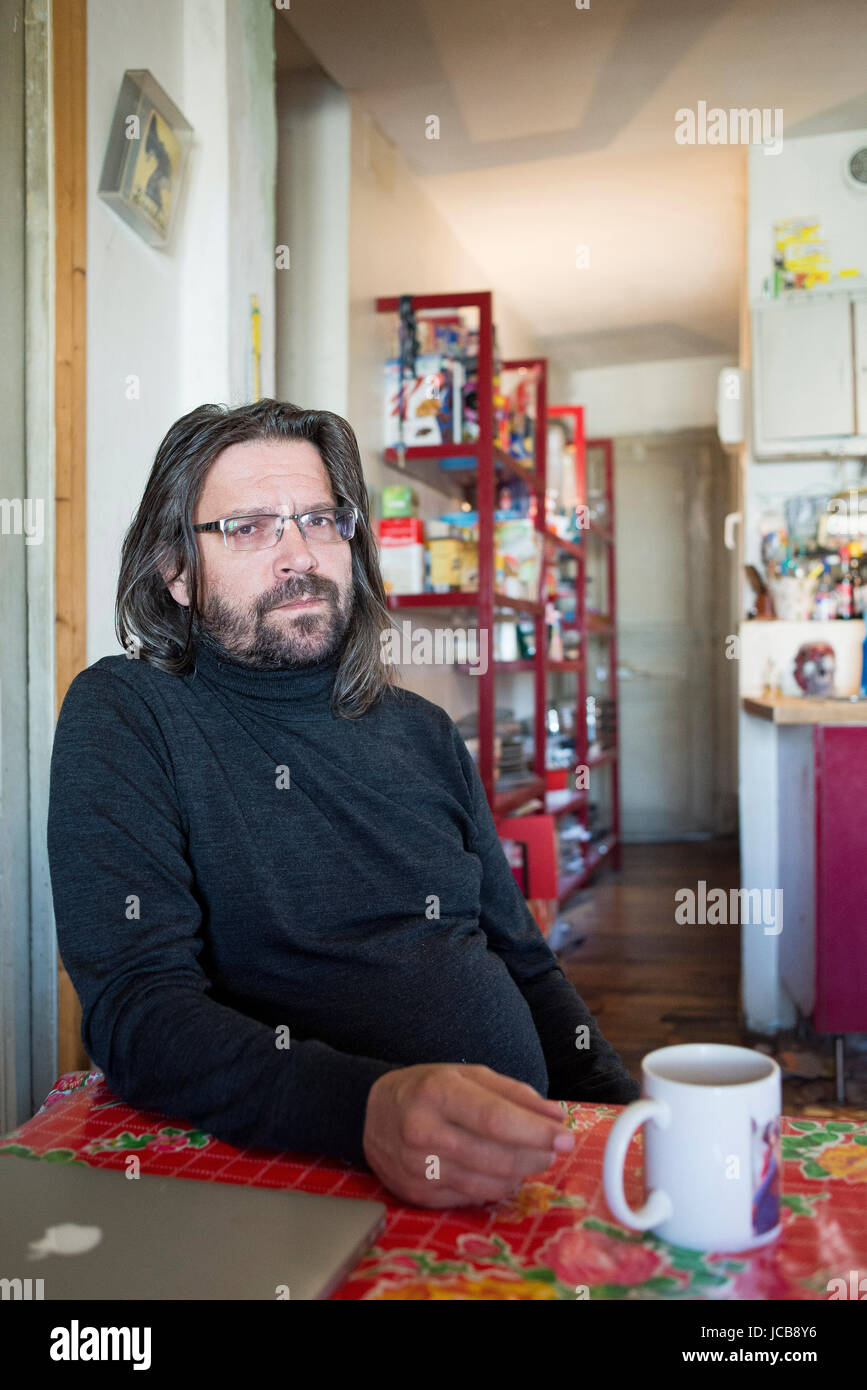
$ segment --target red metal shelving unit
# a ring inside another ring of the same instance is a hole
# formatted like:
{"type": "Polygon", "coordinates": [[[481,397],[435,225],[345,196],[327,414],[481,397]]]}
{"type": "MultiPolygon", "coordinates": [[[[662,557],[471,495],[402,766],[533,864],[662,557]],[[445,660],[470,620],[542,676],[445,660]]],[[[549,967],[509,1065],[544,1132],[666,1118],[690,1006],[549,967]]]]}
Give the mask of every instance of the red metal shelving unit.
{"type": "MultiPolygon", "coordinates": [[[[551,788],[546,763],[547,742],[548,670],[572,672],[576,675],[576,747],[579,763],[592,768],[611,764],[613,833],[602,842],[588,847],[581,873],[561,876],[557,891],[560,903],[592,878],[600,864],[609,860],[619,867],[618,749],[615,745],[591,755],[588,748],[586,714],[587,673],[585,664],[588,632],[608,638],[612,694],[616,697],[616,654],[613,526],[614,522],[611,441],[585,441],[605,447],[609,529],[592,522],[579,543],[559,537],[546,527],[547,426],[552,416],[572,420],[579,500],[586,503],[587,487],[583,407],[547,405],[547,362],[536,358],[502,360],[501,370],[533,372],[536,386],[535,443],[533,466],[529,468],[494,443],[493,367],[494,363],[492,293],[484,292],[412,296],[412,312],[475,309],[478,314],[478,439],[472,442],[386,448],[384,461],[408,476],[451,496],[457,488],[475,489],[475,509],[478,514],[478,588],[467,592],[401,594],[388,596],[390,610],[472,609],[479,632],[485,632],[491,653],[494,618],[505,612],[534,618],[535,652],[533,659],[488,662],[487,669],[478,677],[478,761],[481,780],[500,832],[509,837],[508,815],[537,802],[538,814],[557,818],[574,813],[587,825],[589,792],[573,787],[551,788]],[[544,540],[536,599],[514,597],[494,590],[494,516],[497,484],[513,478],[528,482],[535,499],[535,523],[544,540]],[[531,773],[517,785],[498,786],[494,771],[495,687],[497,675],[520,671],[534,672],[534,750],[531,773]],[[581,635],[578,660],[550,661],[547,648],[545,582],[548,557],[559,551],[576,559],[576,624],[581,635]],[[608,615],[586,613],[586,547],[590,538],[608,547],[608,615]],[[442,459],[473,458],[476,466],[443,470],[442,459]]],[[[375,308],[381,313],[399,313],[399,297],[378,297],[375,308]]]]}
{"type": "MultiPolygon", "coordinates": [[[[535,797],[545,796],[545,719],[544,632],[545,608],[542,596],[544,565],[540,566],[539,588],[535,599],[513,597],[494,590],[494,521],[496,482],[519,478],[529,483],[536,500],[536,528],[544,527],[545,463],[547,431],[545,358],[502,361],[503,370],[523,369],[536,371],[537,385],[534,467],[528,469],[494,443],[492,293],[484,292],[411,296],[412,311],[474,309],[478,312],[478,402],[479,438],[474,442],[385,449],[385,462],[435,489],[453,494],[455,487],[477,488],[479,587],[469,592],[402,594],[388,596],[389,609],[469,608],[475,611],[478,630],[487,634],[488,650],[492,651],[494,615],[505,610],[535,618],[536,646],[533,661],[488,662],[486,671],[477,677],[479,706],[479,773],[494,816],[501,817],[535,797]],[[498,788],[494,773],[495,685],[497,673],[518,670],[535,670],[535,749],[531,774],[519,784],[498,788]],[[452,457],[475,457],[475,468],[441,470],[440,460],[452,457]]],[[[377,313],[399,313],[399,296],[377,298],[377,313]]]]}
{"type": "MultiPolygon", "coordinates": [[[[530,664],[534,674],[534,708],[535,712],[534,733],[534,772],[538,783],[537,794],[543,798],[547,790],[546,762],[547,740],[546,714],[547,708],[547,684],[546,671],[547,651],[544,595],[543,590],[545,574],[545,544],[544,539],[540,548],[541,555],[539,589],[537,594],[538,606],[534,626],[534,656],[530,664]]],[[[545,537],[545,497],[547,466],[547,359],[526,358],[503,360],[502,371],[533,372],[536,380],[536,419],[534,461],[534,493],[536,504],[535,526],[538,533],[545,537]]],[[[495,815],[503,813],[503,806],[495,802],[492,807],[495,815]]]]}
{"type": "Polygon", "coordinates": [[[620,803],[618,656],[616,610],[615,499],[614,495],[613,438],[588,438],[586,448],[599,448],[604,455],[605,487],[608,526],[605,528],[590,524],[588,536],[606,547],[607,595],[608,619],[595,619],[588,629],[608,639],[608,686],[615,714],[612,741],[609,746],[590,759],[591,766],[604,762],[611,762],[612,822],[613,843],[610,848],[613,867],[619,870],[621,863],[620,803]]]}
{"type": "MultiPolygon", "coordinates": [[[[601,865],[610,862],[614,868],[620,868],[620,823],[617,679],[616,588],[614,534],[613,441],[609,439],[586,439],[583,406],[553,405],[548,408],[548,418],[571,423],[575,466],[577,503],[586,507],[588,502],[587,467],[587,448],[594,447],[603,450],[608,527],[591,520],[583,530],[583,543],[579,546],[556,543],[577,557],[575,625],[580,637],[575,727],[576,768],[588,767],[592,786],[593,768],[609,767],[611,780],[611,831],[595,843],[588,842],[582,869],[561,875],[557,894],[561,904],[578,889],[589,883],[601,865]],[[609,745],[590,753],[587,720],[587,669],[590,635],[606,638],[608,645],[608,684],[615,715],[613,740],[609,745]],[[590,613],[587,608],[587,546],[601,544],[606,546],[607,614],[590,613]]],[[[564,796],[564,807],[586,827],[589,815],[589,796],[587,791],[577,791],[567,802],[564,796]]]]}

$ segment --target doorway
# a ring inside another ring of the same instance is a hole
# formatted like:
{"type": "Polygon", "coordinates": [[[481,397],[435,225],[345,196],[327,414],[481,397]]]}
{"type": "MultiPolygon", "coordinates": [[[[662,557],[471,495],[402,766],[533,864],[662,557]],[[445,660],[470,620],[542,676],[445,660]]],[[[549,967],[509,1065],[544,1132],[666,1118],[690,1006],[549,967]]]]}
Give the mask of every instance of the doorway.
{"type": "Polygon", "coordinates": [[[738,472],[736,459],[723,451],[712,429],[673,433],[626,436],[615,439],[616,553],[620,717],[622,838],[627,842],[685,840],[734,835],[737,829],[737,663],[726,656],[726,636],[737,632],[736,561],[723,544],[723,517],[737,508],[738,472]]]}

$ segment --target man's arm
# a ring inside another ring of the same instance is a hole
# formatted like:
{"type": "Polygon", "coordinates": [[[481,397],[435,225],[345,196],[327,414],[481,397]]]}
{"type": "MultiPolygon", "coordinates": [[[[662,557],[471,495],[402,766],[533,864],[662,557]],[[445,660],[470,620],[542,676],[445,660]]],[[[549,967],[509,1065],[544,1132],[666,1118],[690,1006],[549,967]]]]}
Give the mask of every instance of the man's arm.
{"type": "Polygon", "coordinates": [[[362,1139],[369,1088],[393,1063],[349,1055],[316,1040],[291,1041],[288,1050],[276,1047],[276,1030],[208,998],[208,979],[197,962],[203,947],[202,920],[168,749],[146,700],[110,671],[91,668],[75,677],[59,716],[52,757],[48,833],[49,860],[60,953],[83,1007],[82,1041],[112,1088],[128,1104],[191,1120],[219,1138],[235,1144],[334,1154],[366,1167],[362,1139]]]}
{"type": "Polygon", "coordinates": [[[603,1036],[586,1005],[562,971],[527,906],[504,853],[477,768],[457,728],[452,723],[453,739],[472,798],[478,839],[475,849],[483,868],[480,923],[493,949],[500,955],[528,1003],[543,1050],[549,1077],[549,1096],[558,1099],[626,1103],[640,1096],[640,1083],[629,1075],[617,1054],[603,1036]]]}

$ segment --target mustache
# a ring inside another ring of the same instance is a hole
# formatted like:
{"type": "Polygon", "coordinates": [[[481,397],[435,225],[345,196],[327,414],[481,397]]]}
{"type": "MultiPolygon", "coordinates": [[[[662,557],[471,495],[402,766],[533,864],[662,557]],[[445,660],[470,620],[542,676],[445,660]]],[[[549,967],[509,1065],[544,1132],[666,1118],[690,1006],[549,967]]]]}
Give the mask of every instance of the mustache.
{"type": "Polygon", "coordinates": [[[329,584],[326,589],[324,583],[314,587],[306,583],[303,587],[295,586],[288,587],[284,585],[280,590],[264,597],[259,604],[259,613],[265,613],[284,604],[296,602],[309,598],[321,598],[326,599],[331,597],[331,591],[335,586],[329,584]]]}

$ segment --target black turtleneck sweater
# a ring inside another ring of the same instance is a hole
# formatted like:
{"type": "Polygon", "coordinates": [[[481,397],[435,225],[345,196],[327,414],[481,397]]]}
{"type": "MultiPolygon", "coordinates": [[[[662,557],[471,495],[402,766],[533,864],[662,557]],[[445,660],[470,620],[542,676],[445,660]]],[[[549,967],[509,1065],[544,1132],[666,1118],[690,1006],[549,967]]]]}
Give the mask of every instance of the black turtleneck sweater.
{"type": "Polygon", "coordinates": [[[641,1093],[559,967],[530,913],[503,853],[477,769],[454,723],[441,707],[403,688],[392,688],[359,720],[337,717],[329,707],[337,660],[299,670],[257,671],[229,659],[206,639],[199,646],[195,671],[182,678],[125,656],[104,658],[75,677],[61,708],[52,756],[48,846],[60,954],[83,1005],[82,1042],[116,1093],[130,1104],[187,1120],[236,1145],[329,1153],[366,1167],[362,1138],[368,1092],[380,1074],[400,1066],[436,1062],[484,1064],[558,1099],[628,1102],[641,1093]],[[589,1025],[589,1047],[578,1047],[580,1025],[589,1025]]]}

